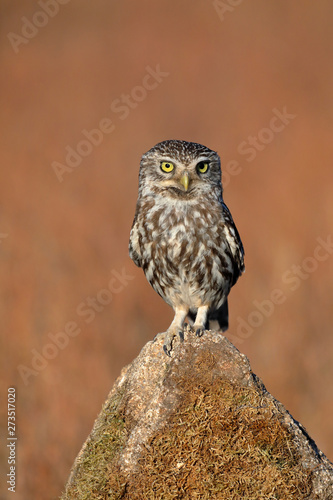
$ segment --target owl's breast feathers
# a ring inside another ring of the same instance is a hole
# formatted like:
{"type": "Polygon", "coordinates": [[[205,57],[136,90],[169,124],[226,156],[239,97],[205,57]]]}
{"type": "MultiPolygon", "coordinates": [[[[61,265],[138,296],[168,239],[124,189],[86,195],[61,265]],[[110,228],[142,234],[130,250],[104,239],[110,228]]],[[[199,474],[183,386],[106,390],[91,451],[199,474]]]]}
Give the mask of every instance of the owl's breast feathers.
{"type": "MultiPolygon", "coordinates": [[[[224,203],[215,201],[202,199],[190,204],[179,202],[172,204],[168,202],[157,202],[153,199],[141,199],[138,203],[131,232],[129,250],[131,258],[137,266],[142,267],[148,280],[155,290],[170,304],[173,300],[168,295],[168,290],[173,289],[177,295],[182,296],[186,288],[186,295],[195,295],[205,290],[205,295],[212,293],[223,296],[223,300],[244,270],[244,253],[243,246],[229,210],[224,203]]],[[[214,303],[220,300],[210,298],[214,303]]]]}

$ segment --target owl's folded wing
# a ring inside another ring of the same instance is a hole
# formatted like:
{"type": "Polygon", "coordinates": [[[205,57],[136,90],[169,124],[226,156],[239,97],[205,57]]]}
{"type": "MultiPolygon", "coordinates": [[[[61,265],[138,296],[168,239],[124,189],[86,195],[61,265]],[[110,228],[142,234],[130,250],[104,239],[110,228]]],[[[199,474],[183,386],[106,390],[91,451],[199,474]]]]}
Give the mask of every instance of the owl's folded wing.
{"type": "Polygon", "coordinates": [[[136,222],[136,218],[135,217],[133,224],[130,234],[129,249],[129,253],[130,257],[137,266],[140,267],[142,266],[142,259],[140,247],[139,242],[139,234],[136,222]]]}
{"type": "Polygon", "coordinates": [[[230,212],[227,206],[223,202],[223,215],[225,227],[225,235],[232,255],[234,259],[234,276],[232,286],[235,284],[239,276],[245,271],[244,258],[244,250],[242,242],[239,234],[232,217],[230,212]]]}

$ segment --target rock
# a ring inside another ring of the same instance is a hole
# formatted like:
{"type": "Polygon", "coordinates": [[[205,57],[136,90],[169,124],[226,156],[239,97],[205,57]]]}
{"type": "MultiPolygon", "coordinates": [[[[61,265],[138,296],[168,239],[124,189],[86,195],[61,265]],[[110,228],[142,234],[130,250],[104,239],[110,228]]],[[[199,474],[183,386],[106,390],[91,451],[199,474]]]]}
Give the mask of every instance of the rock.
{"type": "Polygon", "coordinates": [[[272,395],[268,393],[260,379],[252,373],[248,359],[219,333],[207,331],[200,339],[188,329],[183,343],[176,339],[171,359],[163,353],[163,333],[146,344],[137,358],[121,372],[98,417],[91,433],[75,461],[62,499],[233,499],[333,499],[333,467],[304,429],[272,395]]]}

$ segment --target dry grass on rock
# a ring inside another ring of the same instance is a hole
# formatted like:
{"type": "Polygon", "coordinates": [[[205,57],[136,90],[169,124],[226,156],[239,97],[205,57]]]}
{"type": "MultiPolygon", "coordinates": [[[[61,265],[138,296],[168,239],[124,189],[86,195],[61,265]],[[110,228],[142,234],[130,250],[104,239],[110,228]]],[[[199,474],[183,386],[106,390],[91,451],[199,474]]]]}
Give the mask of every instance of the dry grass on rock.
{"type": "Polygon", "coordinates": [[[199,387],[188,392],[183,402],[168,424],[151,438],[139,463],[140,471],[133,479],[124,497],[130,499],[190,499],[194,498],[207,499],[234,499],[245,498],[249,500],[261,498],[286,500],[306,498],[309,493],[309,474],[301,466],[288,429],[283,425],[275,414],[272,402],[262,397],[254,390],[233,385],[226,381],[216,380],[212,385],[199,387]]]}

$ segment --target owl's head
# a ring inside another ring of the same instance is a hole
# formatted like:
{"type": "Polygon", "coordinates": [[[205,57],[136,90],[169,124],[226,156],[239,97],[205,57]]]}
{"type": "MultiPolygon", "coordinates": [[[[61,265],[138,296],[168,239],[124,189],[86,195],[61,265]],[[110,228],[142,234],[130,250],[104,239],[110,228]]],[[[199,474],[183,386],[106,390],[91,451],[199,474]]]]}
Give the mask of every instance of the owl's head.
{"type": "Polygon", "coordinates": [[[169,198],[187,200],[195,199],[199,195],[204,194],[209,197],[210,194],[220,195],[222,191],[220,159],[217,153],[202,145],[195,143],[177,140],[168,140],[159,143],[142,156],[139,180],[139,192],[141,197],[152,195],[161,195],[169,198]]]}

